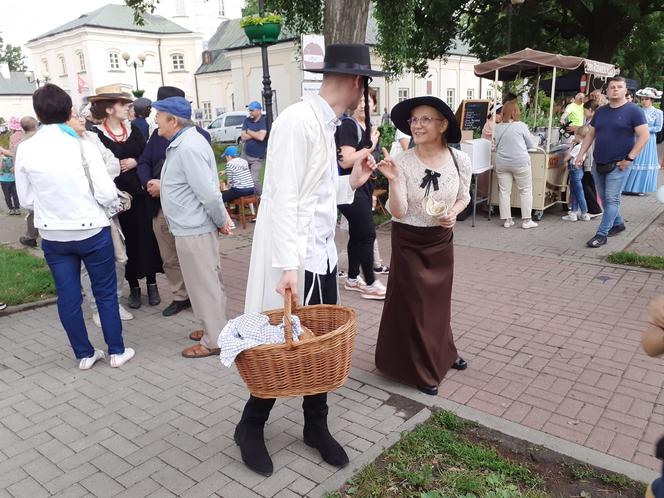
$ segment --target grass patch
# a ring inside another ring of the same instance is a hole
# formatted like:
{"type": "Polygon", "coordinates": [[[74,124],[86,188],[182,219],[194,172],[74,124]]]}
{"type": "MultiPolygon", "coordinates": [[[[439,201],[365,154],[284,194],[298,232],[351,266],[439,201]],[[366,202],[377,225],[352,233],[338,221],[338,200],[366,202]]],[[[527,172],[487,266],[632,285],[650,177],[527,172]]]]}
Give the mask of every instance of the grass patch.
{"type": "Polygon", "coordinates": [[[0,246],[0,302],[4,302],[10,305],[17,305],[46,299],[55,295],[55,285],[50,271],[44,260],[31,254],[26,251],[3,246],[0,246]]]}
{"type": "Polygon", "coordinates": [[[635,482],[625,476],[617,474],[610,474],[604,473],[586,465],[570,465],[569,467],[570,475],[576,480],[587,480],[594,479],[618,489],[627,489],[634,486],[635,482]]]}
{"type": "Polygon", "coordinates": [[[403,434],[399,442],[384,453],[380,459],[360,470],[342,491],[326,495],[330,498],[361,497],[381,497],[438,498],[448,497],[469,498],[485,497],[490,498],[546,498],[551,496],[544,489],[544,480],[524,466],[500,456],[495,449],[483,444],[471,442],[461,434],[469,424],[448,411],[439,411],[412,432],[403,434]]]}
{"type": "Polygon", "coordinates": [[[608,256],[607,261],[611,263],[645,268],[659,270],[664,270],[664,257],[660,256],[645,256],[630,252],[623,251],[619,252],[615,252],[608,256]]]}

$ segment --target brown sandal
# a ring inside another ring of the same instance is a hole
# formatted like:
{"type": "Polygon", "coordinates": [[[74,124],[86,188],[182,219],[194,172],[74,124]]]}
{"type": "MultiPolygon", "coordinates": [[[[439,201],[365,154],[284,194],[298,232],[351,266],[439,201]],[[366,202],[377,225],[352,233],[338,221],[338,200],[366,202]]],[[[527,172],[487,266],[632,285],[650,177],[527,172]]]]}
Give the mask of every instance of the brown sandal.
{"type": "Polygon", "coordinates": [[[210,349],[200,344],[197,344],[190,347],[186,348],[182,351],[182,356],[189,359],[198,358],[203,358],[220,354],[220,348],[210,349]]]}
{"type": "Polygon", "coordinates": [[[204,331],[202,330],[195,330],[189,335],[189,339],[190,339],[197,342],[201,340],[204,335],[204,331]]]}

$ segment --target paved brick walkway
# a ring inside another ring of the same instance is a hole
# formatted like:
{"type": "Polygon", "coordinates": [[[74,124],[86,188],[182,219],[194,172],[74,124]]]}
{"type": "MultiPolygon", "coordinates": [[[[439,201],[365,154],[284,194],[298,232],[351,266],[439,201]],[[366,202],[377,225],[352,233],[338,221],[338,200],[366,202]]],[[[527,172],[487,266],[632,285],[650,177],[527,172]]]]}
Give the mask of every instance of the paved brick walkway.
{"type": "MultiPolygon", "coordinates": [[[[277,472],[267,479],[245,470],[231,436],[247,394],[235,371],[224,369],[216,359],[184,360],[178,353],[187,345],[193,317],[189,311],[167,320],[159,312],[170,299],[164,290],[164,306],[138,310],[135,320],[125,323],[125,342],[137,349],[137,358],[119,370],[102,363],[85,373],[77,370],[53,305],[0,318],[0,496],[233,496],[316,496],[333,489],[365,460],[372,458],[423,413],[421,405],[406,398],[423,399],[414,390],[405,398],[389,392],[389,383],[367,381],[372,375],[357,375],[331,397],[331,427],[350,453],[353,466],[340,472],[322,463],[317,453],[301,442],[302,416],[298,400],[280,401],[265,431],[277,472]]],[[[584,242],[590,224],[564,224],[552,215],[545,216],[541,231],[506,230],[486,222],[474,229],[465,221],[456,232],[456,271],[453,306],[453,325],[458,345],[471,366],[466,372],[452,372],[441,386],[440,397],[651,469],[659,467],[652,455],[653,442],[664,433],[663,360],[647,358],[639,349],[645,304],[654,295],[664,292],[663,273],[620,268],[602,263],[593,251],[571,246],[569,240],[584,242]],[[556,238],[545,244],[547,225],[556,238]]],[[[224,271],[229,297],[229,316],[241,313],[251,236],[249,230],[224,242],[224,271]]],[[[355,370],[375,373],[373,356],[382,303],[359,300],[342,290],[342,300],[358,309],[358,333],[354,362],[355,370]]],[[[634,227],[646,226],[663,209],[648,197],[626,203],[625,214],[634,227]]],[[[0,228],[0,241],[8,242],[23,220],[2,216],[0,222],[13,228],[0,228]]],[[[384,229],[379,235],[384,257],[389,258],[389,235],[384,229]]],[[[102,346],[100,332],[89,322],[94,344],[102,346]]],[[[614,244],[627,245],[636,232],[635,228],[614,244]]]]}

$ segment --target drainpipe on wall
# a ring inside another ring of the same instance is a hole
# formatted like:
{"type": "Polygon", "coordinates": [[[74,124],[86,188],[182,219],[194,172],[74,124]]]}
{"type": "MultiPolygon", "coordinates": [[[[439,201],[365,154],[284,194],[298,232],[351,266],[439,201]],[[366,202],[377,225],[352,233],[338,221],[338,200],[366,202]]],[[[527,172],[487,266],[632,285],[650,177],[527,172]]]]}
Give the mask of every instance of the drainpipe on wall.
{"type": "Polygon", "coordinates": [[[163,69],[162,62],[161,43],[161,39],[159,39],[158,42],[159,65],[160,70],[161,82],[161,86],[165,86],[164,79],[163,69]]]}
{"type": "MultiPolygon", "coordinates": [[[[458,94],[459,102],[460,102],[464,99],[461,99],[462,94],[460,84],[461,86],[461,64],[462,60],[460,54],[459,57],[457,79],[457,86],[459,90],[458,94]]],[[[456,101],[455,104],[456,106],[456,101]]]]}
{"type": "Polygon", "coordinates": [[[197,76],[195,73],[194,76],[195,90],[196,104],[196,108],[200,110],[199,95],[197,83],[197,76]]]}

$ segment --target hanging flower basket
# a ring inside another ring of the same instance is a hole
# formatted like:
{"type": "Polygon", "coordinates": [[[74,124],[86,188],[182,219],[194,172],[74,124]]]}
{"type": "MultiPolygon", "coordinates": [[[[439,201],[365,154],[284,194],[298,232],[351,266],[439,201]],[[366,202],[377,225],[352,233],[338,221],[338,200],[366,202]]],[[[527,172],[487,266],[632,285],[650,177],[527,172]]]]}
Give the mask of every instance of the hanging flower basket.
{"type": "Polygon", "coordinates": [[[282,20],[281,16],[273,14],[269,14],[265,16],[248,16],[242,19],[240,24],[244,30],[247,37],[252,44],[265,44],[276,43],[281,32],[282,20]]]}

